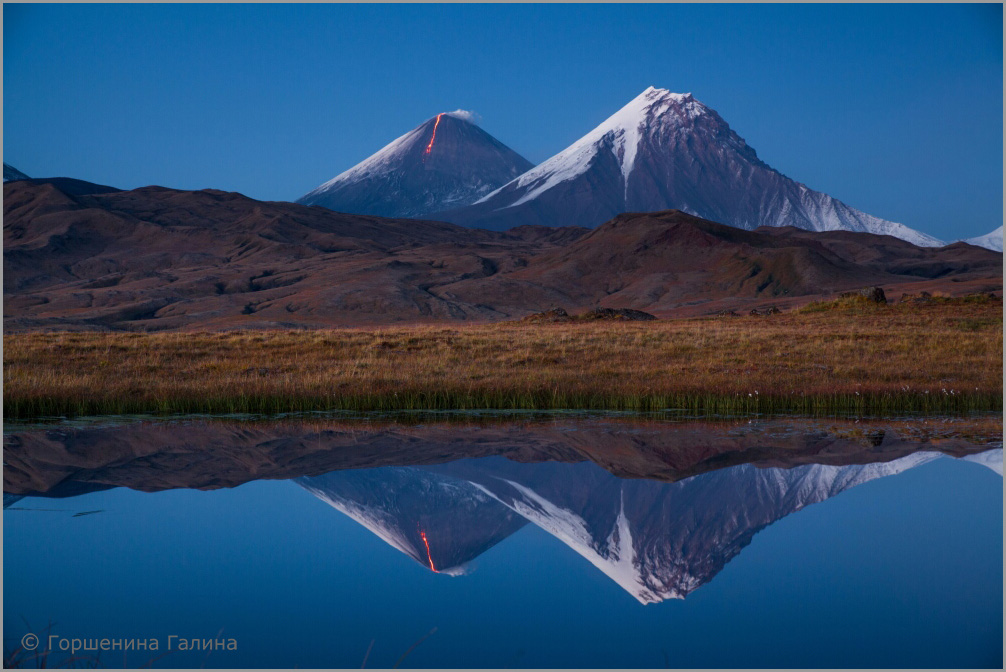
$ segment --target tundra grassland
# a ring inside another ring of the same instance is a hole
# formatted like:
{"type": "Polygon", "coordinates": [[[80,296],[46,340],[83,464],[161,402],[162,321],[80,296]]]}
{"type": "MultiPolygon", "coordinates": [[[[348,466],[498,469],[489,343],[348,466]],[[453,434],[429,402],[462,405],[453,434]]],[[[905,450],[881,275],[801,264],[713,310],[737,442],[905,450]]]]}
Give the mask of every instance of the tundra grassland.
{"type": "Polygon", "coordinates": [[[469,325],[416,325],[386,328],[147,333],[99,332],[55,332],[4,335],[4,414],[8,418],[150,413],[274,413],[337,410],[580,409],[654,411],[673,409],[699,413],[768,413],[837,414],[960,413],[1002,410],[1003,355],[1002,298],[983,296],[886,305],[857,300],[822,302],[781,314],[629,322],[501,323],[469,325]]]}

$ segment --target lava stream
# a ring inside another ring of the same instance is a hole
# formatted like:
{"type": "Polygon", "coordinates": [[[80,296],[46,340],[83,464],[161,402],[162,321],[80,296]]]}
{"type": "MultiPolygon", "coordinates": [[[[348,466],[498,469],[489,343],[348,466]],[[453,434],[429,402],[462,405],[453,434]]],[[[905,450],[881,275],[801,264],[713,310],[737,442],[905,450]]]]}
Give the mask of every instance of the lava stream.
{"type": "Polygon", "coordinates": [[[440,120],[444,113],[437,114],[432,136],[425,150],[425,156],[430,154],[435,141],[436,133],[440,120]]]}
{"type": "MultiPolygon", "coordinates": [[[[420,531],[420,535],[426,547],[429,562],[431,570],[436,573],[437,571],[435,568],[434,563],[431,556],[430,547],[425,532],[420,531]]],[[[431,143],[432,146],[432,140],[431,143]]]]}

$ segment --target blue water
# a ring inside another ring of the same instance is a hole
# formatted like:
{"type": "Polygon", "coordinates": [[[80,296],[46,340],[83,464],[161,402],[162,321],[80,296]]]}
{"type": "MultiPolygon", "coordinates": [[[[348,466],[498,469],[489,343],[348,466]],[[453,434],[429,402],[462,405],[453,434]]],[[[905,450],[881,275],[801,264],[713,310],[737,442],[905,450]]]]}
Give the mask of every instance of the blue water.
{"type": "MultiPolygon", "coordinates": [[[[519,528],[465,564],[463,576],[430,571],[456,516],[449,504],[421,504],[415,520],[429,533],[430,556],[410,557],[303,487],[326,487],[362,502],[391,471],[385,469],[292,481],[261,481],[215,491],[174,490],[147,494],[120,488],[64,499],[26,497],[4,511],[4,639],[7,652],[29,631],[65,638],[159,638],[159,652],[102,652],[101,666],[141,666],[164,653],[169,636],[234,638],[237,651],[171,651],[152,663],[156,667],[360,667],[372,643],[366,667],[392,667],[418,639],[437,629],[406,655],[401,667],[1001,667],[1003,663],[1003,483],[1000,475],[980,464],[943,457],[856,485],[781,516],[750,537],[750,542],[684,598],[644,604],[552,533],[521,518],[519,528]]],[[[594,465],[516,465],[496,457],[422,470],[421,478],[480,479],[490,487],[507,479],[533,485],[555,502],[583,501],[584,520],[608,520],[622,508],[653,535],[690,525],[684,552],[696,567],[703,555],[693,548],[708,530],[748,514],[737,507],[764,505],[764,493],[734,502],[721,493],[747,492],[753,479],[775,471],[736,467],[694,477],[682,485],[616,479],[594,465]],[[612,511],[604,498],[617,490],[612,511]]],[[[397,520],[409,536],[415,532],[405,486],[395,486],[401,497],[397,520]]],[[[484,520],[516,515],[493,499],[484,520]]],[[[418,472],[404,468],[394,476],[416,482],[418,472]]]]}

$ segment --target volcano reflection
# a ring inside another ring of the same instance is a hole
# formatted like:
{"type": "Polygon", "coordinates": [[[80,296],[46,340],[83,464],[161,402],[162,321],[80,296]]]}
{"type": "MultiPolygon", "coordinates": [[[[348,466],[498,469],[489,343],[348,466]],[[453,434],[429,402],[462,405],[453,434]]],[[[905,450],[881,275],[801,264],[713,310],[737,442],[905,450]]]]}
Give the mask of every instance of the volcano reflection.
{"type": "Polygon", "coordinates": [[[362,470],[338,471],[316,477],[305,477],[296,480],[302,487],[373,532],[387,543],[433,571],[449,574],[461,574],[468,562],[524,526],[529,522],[472,482],[428,469],[413,467],[387,467],[362,470]]]}
{"type": "MultiPolygon", "coordinates": [[[[862,483],[893,475],[937,459],[952,459],[938,452],[917,452],[892,461],[842,466],[813,464],[783,468],[761,468],[750,465],[735,466],[673,482],[619,478],[593,463],[520,463],[501,457],[461,460],[442,465],[349,470],[296,479],[297,483],[430,570],[461,575],[467,563],[530,522],[564,542],[643,604],[684,597],[713,578],[764,527],[811,504],[824,501],[862,483]]],[[[962,458],[1002,474],[1002,448],[962,458]]]]}

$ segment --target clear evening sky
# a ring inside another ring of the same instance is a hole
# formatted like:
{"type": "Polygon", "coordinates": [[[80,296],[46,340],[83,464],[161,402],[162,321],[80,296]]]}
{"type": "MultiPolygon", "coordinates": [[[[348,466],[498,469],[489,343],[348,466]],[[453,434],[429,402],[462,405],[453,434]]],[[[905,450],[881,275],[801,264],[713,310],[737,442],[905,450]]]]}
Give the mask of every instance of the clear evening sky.
{"type": "Polygon", "coordinates": [[[486,130],[533,162],[541,162],[590,130],[649,85],[690,93],[716,110],[774,169],[865,211],[950,240],[984,233],[1003,223],[1003,139],[1002,5],[430,5],[8,5],[4,6],[4,160],[32,176],[69,176],[128,189],[152,184],[189,189],[214,187],[268,200],[294,200],[435,114],[460,108],[477,112],[486,130]]]}

